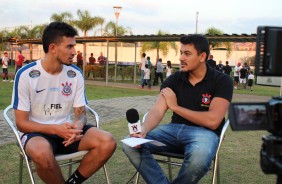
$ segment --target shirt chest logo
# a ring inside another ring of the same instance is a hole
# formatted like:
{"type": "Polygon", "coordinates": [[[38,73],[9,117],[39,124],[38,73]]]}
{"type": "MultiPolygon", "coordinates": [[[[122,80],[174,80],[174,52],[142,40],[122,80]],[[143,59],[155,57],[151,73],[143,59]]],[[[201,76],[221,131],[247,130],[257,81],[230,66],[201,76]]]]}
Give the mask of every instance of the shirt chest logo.
{"type": "Polygon", "coordinates": [[[202,94],[202,104],[207,105],[209,105],[211,102],[211,95],[207,94],[202,94]]]}
{"type": "Polygon", "coordinates": [[[66,83],[62,83],[63,88],[62,91],[62,95],[67,96],[71,95],[72,93],[72,87],[71,89],[72,83],[64,82],[66,83]]]}

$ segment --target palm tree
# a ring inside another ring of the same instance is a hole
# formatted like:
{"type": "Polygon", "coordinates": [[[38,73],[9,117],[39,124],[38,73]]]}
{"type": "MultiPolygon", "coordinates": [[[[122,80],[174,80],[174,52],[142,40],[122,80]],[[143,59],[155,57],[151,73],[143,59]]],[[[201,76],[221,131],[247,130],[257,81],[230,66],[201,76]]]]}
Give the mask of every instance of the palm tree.
{"type": "Polygon", "coordinates": [[[100,24],[100,26],[103,21],[104,23],[104,18],[100,17],[97,16],[93,17],[90,15],[89,11],[85,10],[86,11],[77,10],[78,20],[76,20],[70,21],[74,24],[73,25],[80,29],[83,33],[84,38],[86,35],[87,37],[87,32],[93,28],[100,24]]]}
{"type": "MultiPolygon", "coordinates": [[[[172,48],[175,52],[177,55],[178,47],[176,43],[177,42],[144,42],[141,48],[140,53],[141,54],[147,52],[145,51],[156,50],[157,52],[156,64],[158,60],[160,52],[161,52],[163,56],[167,56],[168,53],[170,48],[172,48]]],[[[158,35],[164,35],[168,34],[168,33],[161,30],[159,30],[157,34],[158,35]]]]}
{"type": "MultiPolygon", "coordinates": [[[[18,33],[20,38],[33,39],[38,39],[42,37],[43,31],[46,26],[47,25],[38,25],[32,28],[27,27],[29,26],[20,26],[18,29],[18,33]]],[[[30,42],[29,46],[30,54],[30,60],[34,59],[33,58],[32,49],[33,51],[32,46],[32,45],[30,42]]]]}
{"type": "MultiPolygon", "coordinates": [[[[100,26],[103,21],[104,23],[104,19],[100,17],[92,17],[89,12],[90,11],[84,10],[86,11],[77,10],[78,20],[75,20],[71,21],[72,24],[78,28],[83,32],[83,36],[85,37],[87,36],[87,32],[93,28],[100,24],[100,26]]],[[[84,58],[86,58],[86,43],[83,43],[83,48],[84,58]]],[[[85,72],[85,63],[87,62],[84,62],[83,67],[83,75],[85,72]]]]}
{"type": "MultiPolygon", "coordinates": [[[[128,35],[126,34],[132,35],[132,32],[130,28],[126,28],[122,26],[118,26],[116,30],[116,24],[114,22],[110,21],[110,23],[109,21],[105,27],[105,34],[108,35],[116,35],[116,31],[117,31],[117,35],[128,35]]],[[[115,43],[115,80],[116,82],[117,74],[117,43],[115,43]]]]}
{"type": "MultiPolygon", "coordinates": [[[[110,21],[110,23],[109,21],[105,27],[105,34],[110,35],[116,35],[116,24],[112,21],[110,21]]],[[[128,27],[126,28],[122,26],[118,26],[117,31],[117,35],[131,35],[133,34],[131,30],[132,29],[128,27]]]]}
{"type": "MultiPolygon", "coordinates": [[[[210,46],[210,50],[213,50],[217,48],[224,47],[226,48],[226,57],[229,57],[231,55],[232,51],[231,42],[215,42],[211,41],[210,43],[209,41],[210,46]]],[[[209,27],[211,28],[208,28],[205,34],[212,35],[220,35],[224,34],[222,30],[213,27],[209,27]]]]}
{"type": "Polygon", "coordinates": [[[60,13],[56,13],[52,14],[50,19],[51,21],[62,22],[70,23],[70,22],[72,18],[73,17],[71,13],[67,12],[61,12],[63,13],[58,14],[60,13]]]}

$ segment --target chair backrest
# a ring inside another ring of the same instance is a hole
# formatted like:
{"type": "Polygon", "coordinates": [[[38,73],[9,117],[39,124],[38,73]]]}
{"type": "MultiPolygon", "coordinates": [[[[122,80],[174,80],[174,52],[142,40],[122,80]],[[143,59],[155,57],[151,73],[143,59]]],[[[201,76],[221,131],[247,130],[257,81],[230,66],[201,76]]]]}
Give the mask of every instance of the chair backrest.
{"type": "Polygon", "coordinates": [[[219,143],[218,147],[217,152],[218,153],[223,140],[225,135],[225,133],[230,123],[229,119],[228,118],[225,122],[220,135],[219,143]]]}

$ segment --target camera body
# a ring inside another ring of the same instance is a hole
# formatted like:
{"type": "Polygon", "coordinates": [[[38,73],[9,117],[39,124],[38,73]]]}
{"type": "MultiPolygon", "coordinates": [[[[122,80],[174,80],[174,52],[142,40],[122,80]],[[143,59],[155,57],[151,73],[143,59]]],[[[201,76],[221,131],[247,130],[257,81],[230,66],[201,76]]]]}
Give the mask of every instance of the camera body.
{"type": "MultiPolygon", "coordinates": [[[[278,178],[276,183],[282,183],[282,156],[281,158],[282,150],[282,95],[277,97],[272,97],[272,99],[267,102],[237,103],[231,103],[229,110],[229,117],[232,130],[236,131],[245,130],[268,130],[271,134],[262,136],[263,143],[260,154],[261,158],[261,167],[264,173],[269,174],[277,174],[278,178]]],[[[282,27],[259,26],[257,29],[256,46],[255,75],[260,76],[282,76],[282,27]]]]}

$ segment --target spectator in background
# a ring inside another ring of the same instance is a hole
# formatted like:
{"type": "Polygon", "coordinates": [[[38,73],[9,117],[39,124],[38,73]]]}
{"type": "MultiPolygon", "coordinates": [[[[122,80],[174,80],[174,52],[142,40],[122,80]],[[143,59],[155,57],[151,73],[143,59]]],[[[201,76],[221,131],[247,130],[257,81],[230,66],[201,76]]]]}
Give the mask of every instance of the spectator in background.
{"type": "Polygon", "coordinates": [[[240,72],[241,66],[241,64],[242,63],[238,62],[234,69],[234,89],[238,89],[239,79],[240,72]]]}
{"type": "Polygon", "coordinates": [[[83,57],[81,52],[79,51],[77,51],[77,65],[82,71],[83,69],[83,57]]]}
{"type": "Polygon", "coordinates": [[[140,62],[138,71],[141,73],[140,80],[140,85],[141,87],[144,81],[144,76],[145,64],[147,64],[146,55],[146,53],[143,53],[142,55],[141,62],[140,62]]]}
{"type": "Polygon", "coordinates": [[[152,85],[158,85],[158,79],[160,78],[162,84],[163,82],[163,74],[164,66],[162,64],[162,58],[159,58],[158,62],[157,63],[156,76],[154,80],[154,84],[152,85]]]}
{"type": "Polygon", "coordinates": [[[8,81],[8,64],[9,60],[8,55],[8,51],[7,53],[5,50],[4,55],[2,59],[2,64],[3,76],[3,80],[4,82],[8,81]]]}
{"type": "Polygon", "coordinates": [[[209,58],[206,63],[212,68],[215,68],[216,66],[216,62],[217,61],[213,60],[213,55],[210,55],[209,58]]]}
{"type": "Polygon", "coordinates": [[[248,77],[248,82],[247,83],[250,88],[251,92],[252,90],[253,85],[254,81],[254,78],[253,71],[250,71],[250,73],[248,77]]]}
{"type": "MultiPolygon", "coordinates": [[[[93,67],[96,61],[95,56],[94,58],[93,53],[91,53],[89,59],[89,66],[87,70],[87,76],[89,79],[90,76],[90,72],[91,74],[92,70],[95,70],[91,67],[93,67]]],[[[93,73],[93,79],[94,77],[94,71],[93,73]]]]}
{"type": "Polygon", "coordinates": [[[95,56],[94,58],[93,53],[91,53],[89,59],[89,63],[90,65],[94,65],[96,61],[95,56]]]}
{"type": "Polygon", "coordinates": [[[150,58],[150,56],[147,56],[147,61],[148,67],[151,71],[152,67],[152,64],[150,58]]]}
{"type": "Polygon", "coordinates": [[[167,61],[166,72],[166,78],[168,78],[172,73],[173,68],[172,70],[172,68],[171,61],[167,61]]]}
{"type": "Polygon", "coordinates": [[[247,68],[246,70],[245,65],[243,65],[240,70],[240,76],[239,74],[240,82],[240,83],[245,90],[246,88],[246,84],[247,72],[247,68]]]}
{"type": "Polygon", "coordinates": [[[106,57],[103,56],[103,52],[100,52],[100,56],[98,57],[98,61],[99,65],[103,66],[104,65],[106,64],[106,57]]]}
{"type": "Polygon", "coordinates": [[[227,61],[226,60],[226,64],[223,69],[223,73],[224,73],[230,76],[230,74],[232,70],[233,69],[229,66],[229,62],[227,61]]]}
{"type": "MultiPolygon", "coordinates": [[[[17,51],[16,62],[16,67],[15,74],[16,74],[18,70],[22,67],[23,63],[25,60],[25,58],[22,54],[21,50],[19,50],[17,51]]],[[[9,82],[14,82],[14,77],[13,79],[9,82]]]]}
{"type": "Polygon", "coordinates": [[[246,81],[248,81],[248,75],[250,74],[251,68],[250,67],[247,63],[246,61],[244,64],[244,66],[247,71],[246,81]]]}
{"type": "Polygon", "coordinates": [[[219,64],[217,65],[216,65],[215,69],[221,72],[223,72],[224,66],[225,65],[223,65],[221,60],[219,60],[219,64]]]}
{"type": "Polygon", "coordinates": [[[145,64],[144,77],[144,79],[141,87],[143,90],[145,83],[147,84],[149,89],[151,89],[150,76],[151,70],[149,68],[148,64],[145,64]]]}

